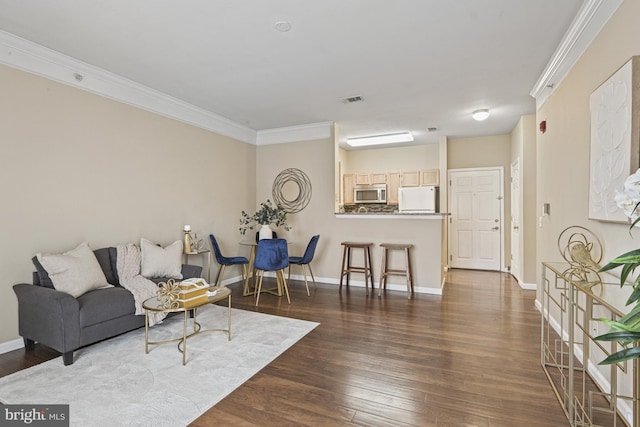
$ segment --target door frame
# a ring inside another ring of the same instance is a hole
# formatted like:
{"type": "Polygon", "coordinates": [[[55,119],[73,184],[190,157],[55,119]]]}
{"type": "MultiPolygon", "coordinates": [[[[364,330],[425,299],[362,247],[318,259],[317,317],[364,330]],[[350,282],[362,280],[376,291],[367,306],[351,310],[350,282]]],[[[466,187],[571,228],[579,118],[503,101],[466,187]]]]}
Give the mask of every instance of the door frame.
{"type": "Polygon", "coordinates": [[[522,258],[523,254],[522,215],[522,177],[520,165],[520,158],[518,157],[511,163],[510,178],[510,234],[511,246],[510,250],[511,254],[510,259],[511,273],[519,283],[522,283],[522,277],[523,263],[522,258]],[[516,243],[514,237],[516,233],[514,230],[514,211],[517,214],[518,238],[516,243]],[[514,191],[514,172],[518,175],[516,176],[518,188],[517,195],[514,191]],[[518,259],[513,259],[514,249],[517,247],[518,259]],[[516,267],[514,270],[514,264],[516,267]]]}
{"type": "MultiPolygon", "coordinates": [[[[505,265],[505,248],[506,244],[505,239],[505,196],[504,173],[504,166],[495,166],[493,167],[462,168],[448,169],[447,174],[447,179],[448,189],[447,200],[449,208],[450,209],[452,205],[451,201],[452,193],[451,189],[452,177],[452,173],[461,172],[477,172],[494,170],[498,172],[499,176],[499,190],[500,194],[499,198],[500,204],[499,210],[500,229],[500,260],[499,271],[508,272],[505,265]]],[[[449,215],[449,223],[447,235],[447,244],[448,248],[447,253],[447,263],[451,268],[452,252],[452,242],[453,236],[451,236],[452,230],[453,229],[452,224],[453,215],[449,215]]]]}

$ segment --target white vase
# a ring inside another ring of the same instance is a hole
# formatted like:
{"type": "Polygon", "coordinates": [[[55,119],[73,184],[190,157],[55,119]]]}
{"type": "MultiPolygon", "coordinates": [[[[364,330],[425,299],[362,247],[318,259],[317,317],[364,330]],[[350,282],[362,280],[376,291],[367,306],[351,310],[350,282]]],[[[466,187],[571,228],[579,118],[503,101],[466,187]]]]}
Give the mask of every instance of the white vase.
{"type": "Polygon", "coordinates": [[[271,239],[272,237],[272,231],[270,227],[271,226],[264,224],[266,225],[262,225],[259,231],[259,240],[266,239],[271,239]]]}

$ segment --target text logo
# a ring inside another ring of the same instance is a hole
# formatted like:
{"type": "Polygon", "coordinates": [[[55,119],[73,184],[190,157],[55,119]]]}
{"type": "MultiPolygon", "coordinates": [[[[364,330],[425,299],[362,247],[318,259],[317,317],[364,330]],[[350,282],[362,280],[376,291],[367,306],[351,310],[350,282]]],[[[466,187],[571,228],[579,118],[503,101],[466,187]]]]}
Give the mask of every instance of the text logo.
{"type": "Polygon", "coordinates": [[[0,427],[9,426],[26,426],[49,427],[69,427],[69,405],[4,405],[0,407],[0,427]]]}

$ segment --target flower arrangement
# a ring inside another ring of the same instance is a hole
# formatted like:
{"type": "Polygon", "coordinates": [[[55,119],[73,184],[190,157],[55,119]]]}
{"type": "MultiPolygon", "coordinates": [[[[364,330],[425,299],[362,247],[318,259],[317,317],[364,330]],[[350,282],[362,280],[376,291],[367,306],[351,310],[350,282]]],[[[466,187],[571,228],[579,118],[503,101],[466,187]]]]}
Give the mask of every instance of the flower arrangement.
{"type": "MultiPolygon", "coordinates": [[[[633,290],[625,305],[636,304],[630,312],[616,321],[605,319],[600,319],[611,327],[610,331],[594,339],[602,341],[616,341],[622,344],[625,348],[609,356],[599,363],[603,365],[612,364],[631,359],[640,358],[640,347],[628,345],[640,344],[640,275],[632,282],[633,290]]],[[[616,191],[615,200],[617,204],[631,221],[630,230],[640,223],[640,169],[625,180],[623,192],[616,191]]],[[[621,267],[620,286],[622,287],[630,276],[640,264],[640,249],[636,249],[616,257],[599,270],[606,271],[621,267]]]]}
{"type": "Polygon", "coordinates": [[[256,224],[263,225],[270,225],[272,224],[278,227],[282,226],[285,230],[289,231],[292,227],[287,224],[287,213],[281,205],[274,205],[268,198],[266,202],[262,202],[258,211],[251,215],[243,210],[241,215],[239,232],[243,235],[246,233],[247,229],[254,229],[256,224]]]}

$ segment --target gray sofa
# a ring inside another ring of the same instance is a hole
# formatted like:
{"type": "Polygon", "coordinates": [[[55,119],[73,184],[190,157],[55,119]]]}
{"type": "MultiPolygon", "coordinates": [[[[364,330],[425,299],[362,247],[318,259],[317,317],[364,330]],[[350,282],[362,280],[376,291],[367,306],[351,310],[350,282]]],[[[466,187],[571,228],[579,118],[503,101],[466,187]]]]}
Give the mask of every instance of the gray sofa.
{"type": "MultiPolygon", "coordinates": [[[[96,249],[94,252],[108,282],[115,287],[92,290],[76,298],[67,293],[55,290],[50,278],[34,256],[33,260],[37,270],[33,274],[33,284],[15,284],[13,288],[18,300],[19,316],[19,334],[23,337],[26,350],[32,350],[36,341],[62,353],[64,364],[69,365],[73,363],[73,352],[79,348],[144,326],[144,316],[136,315],[133,295],[119,284],[116,268],[116,247],[96,249]]],[[[183,278],[201,277],[201,266],[182,265],[183,278]]],[[[155,282],[165,281],[165,278],[151,278],[155,282]]]]}

